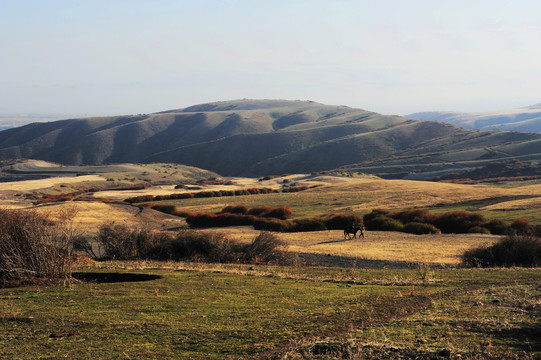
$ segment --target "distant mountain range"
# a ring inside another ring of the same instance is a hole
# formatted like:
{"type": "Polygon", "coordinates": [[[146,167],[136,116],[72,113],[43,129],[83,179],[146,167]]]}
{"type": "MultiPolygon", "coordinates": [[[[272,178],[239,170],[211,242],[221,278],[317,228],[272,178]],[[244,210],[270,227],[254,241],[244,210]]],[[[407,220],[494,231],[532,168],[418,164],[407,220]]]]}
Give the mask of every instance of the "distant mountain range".
{"type": "Polygon", "coordinates": [[[525,132],[541,133],[541,104],[537,104],[529,107],[495,112],[466,113],[437,111],[415,113],[404,116],[409,119],[415,119],[437,121],[441,121],[469,129],[492,130],[507,130],[525,132]]]}
{"type": "Polygon", "coordinates": [[[496,159],[541,160],[541,135],[503,131],[491,132],[468,130],[442,122],[413,120],[397,116],[388,116],[344,106],[330,106],[308,101],[264,100],[238,100],[203,104],[151,114],[62,120],[45,123],[35,123],[0,132],[0,160],[14,158],[31,158],[72,165],[87,164],[170,162],[194,166],[214,171],[224,176],[250,176],[321,171],[337,169],[377,174],[387,177],[430,176],[436,173],[479,166],[496,159]]]}

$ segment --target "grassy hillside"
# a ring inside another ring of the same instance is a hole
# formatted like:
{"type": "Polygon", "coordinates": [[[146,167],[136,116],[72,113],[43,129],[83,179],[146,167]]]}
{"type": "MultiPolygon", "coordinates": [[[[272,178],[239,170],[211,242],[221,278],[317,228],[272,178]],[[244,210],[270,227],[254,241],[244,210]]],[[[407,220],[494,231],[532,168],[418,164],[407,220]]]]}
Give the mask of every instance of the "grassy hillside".
{"type": "Polygon", "coordinates": [[[145,163],[156,162],[179,163],[207,169],[229,176],[248,175],[254,176],[327,170],[343,167],[350,167],[372,173],[386,174],[391,177],[401,177],[405,173],[444,170],[454,167],[469,167],[468,163],[514,156],[537,159],[541,157],[538,147],[541,136],[508,132],[492,133],[469,131],[439,122],[415,121],[396,116],[387,116],[344,106],[330,106],[307,101],[263,100],[239,100],[204,104],[152,114],[96,118],[75,119],[33,124],[0,132],[0,159],[21,158],[34,158],[68,165],[116,163],[145,163]]]}

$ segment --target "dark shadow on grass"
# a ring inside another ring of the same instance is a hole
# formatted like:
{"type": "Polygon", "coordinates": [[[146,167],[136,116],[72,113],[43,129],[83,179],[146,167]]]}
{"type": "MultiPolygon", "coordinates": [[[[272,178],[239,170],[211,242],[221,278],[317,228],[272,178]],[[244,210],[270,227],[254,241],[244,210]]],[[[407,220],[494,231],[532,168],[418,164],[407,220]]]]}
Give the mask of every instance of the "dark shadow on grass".
{"type": "MultiPolygon", "coordinates": [[[[417,262],[396,261],[378,260],[338,256],[329,254],[299,253],[297,254],[299,259],[309,264],[334,267],[357,268],[363,268],[382,269],[386,268],[391,269],[418,269],[421,264],[417,262]]],[[[439,264],[430,264],[430,269],[442,269],[453,268],[455,266],[439,264]]]]}
{"type": "Polygon", "coordinates": [[[350,238],[352,239],[346,238],[347,239],[333,240],[320,242],[315,245],[325,244],[338,243],[350,241],[355,240],[361,240],[361,238],[350,238]]]}
{"type": "Polygon", "coordinates": [[[161,279],[164,277],[157,275],[144,274],[122,273],[104,273],[79,272],[72,273],[72,277],[85,282],[104,283],[132,282],[150,281],[153,280],[161,279]]]}

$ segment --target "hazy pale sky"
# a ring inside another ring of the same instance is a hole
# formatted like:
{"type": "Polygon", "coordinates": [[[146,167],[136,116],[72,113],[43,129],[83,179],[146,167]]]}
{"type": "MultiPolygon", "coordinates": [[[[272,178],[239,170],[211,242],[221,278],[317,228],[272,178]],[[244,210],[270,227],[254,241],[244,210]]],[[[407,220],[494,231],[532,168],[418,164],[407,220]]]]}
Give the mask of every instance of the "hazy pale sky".
{"type": "Polygon", "coordinates": [[[537,0],[461,0],[445,1],[423,0],[213,0],[0,0],[0,113],[69,113],[83,115],[112,115],[156,112],[212,101],[248,98],[313,100],[327,104],[352,106],[386,114],[401,114],[429,110],[488,111],[526,106],[541,102],[541,2],[537,0]]]}

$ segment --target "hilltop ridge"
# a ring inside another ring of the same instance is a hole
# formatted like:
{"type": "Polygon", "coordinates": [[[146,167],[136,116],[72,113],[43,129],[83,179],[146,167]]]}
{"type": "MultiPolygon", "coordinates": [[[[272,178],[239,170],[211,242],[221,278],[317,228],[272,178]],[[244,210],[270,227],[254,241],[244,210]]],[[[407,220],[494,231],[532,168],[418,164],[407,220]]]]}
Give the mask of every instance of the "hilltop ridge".
{"type": "Polygon", "coordinates": [[[483,132],[468,130],[442,122],[412,120],[397,116],[383,115],[369,111],[342,106],[325,105],[310,101],[268,100],[251,100],[243,99],[202,104],[150,114],[146,114],[61,120],[47,123],[36,123],[0,132],[0,160],[14,158],[30,158],[70,165],[116,163],[145,163],[156,162],[179,163],[211,170],[225,176],[257,176],[275,174],[322,171],[339,168],[399,178],[410,172],[444,171],[448,169],[470,167],[495,159],[519,157],[525,160],[540,159],[541,135],[509,132],[483,132]]]}

